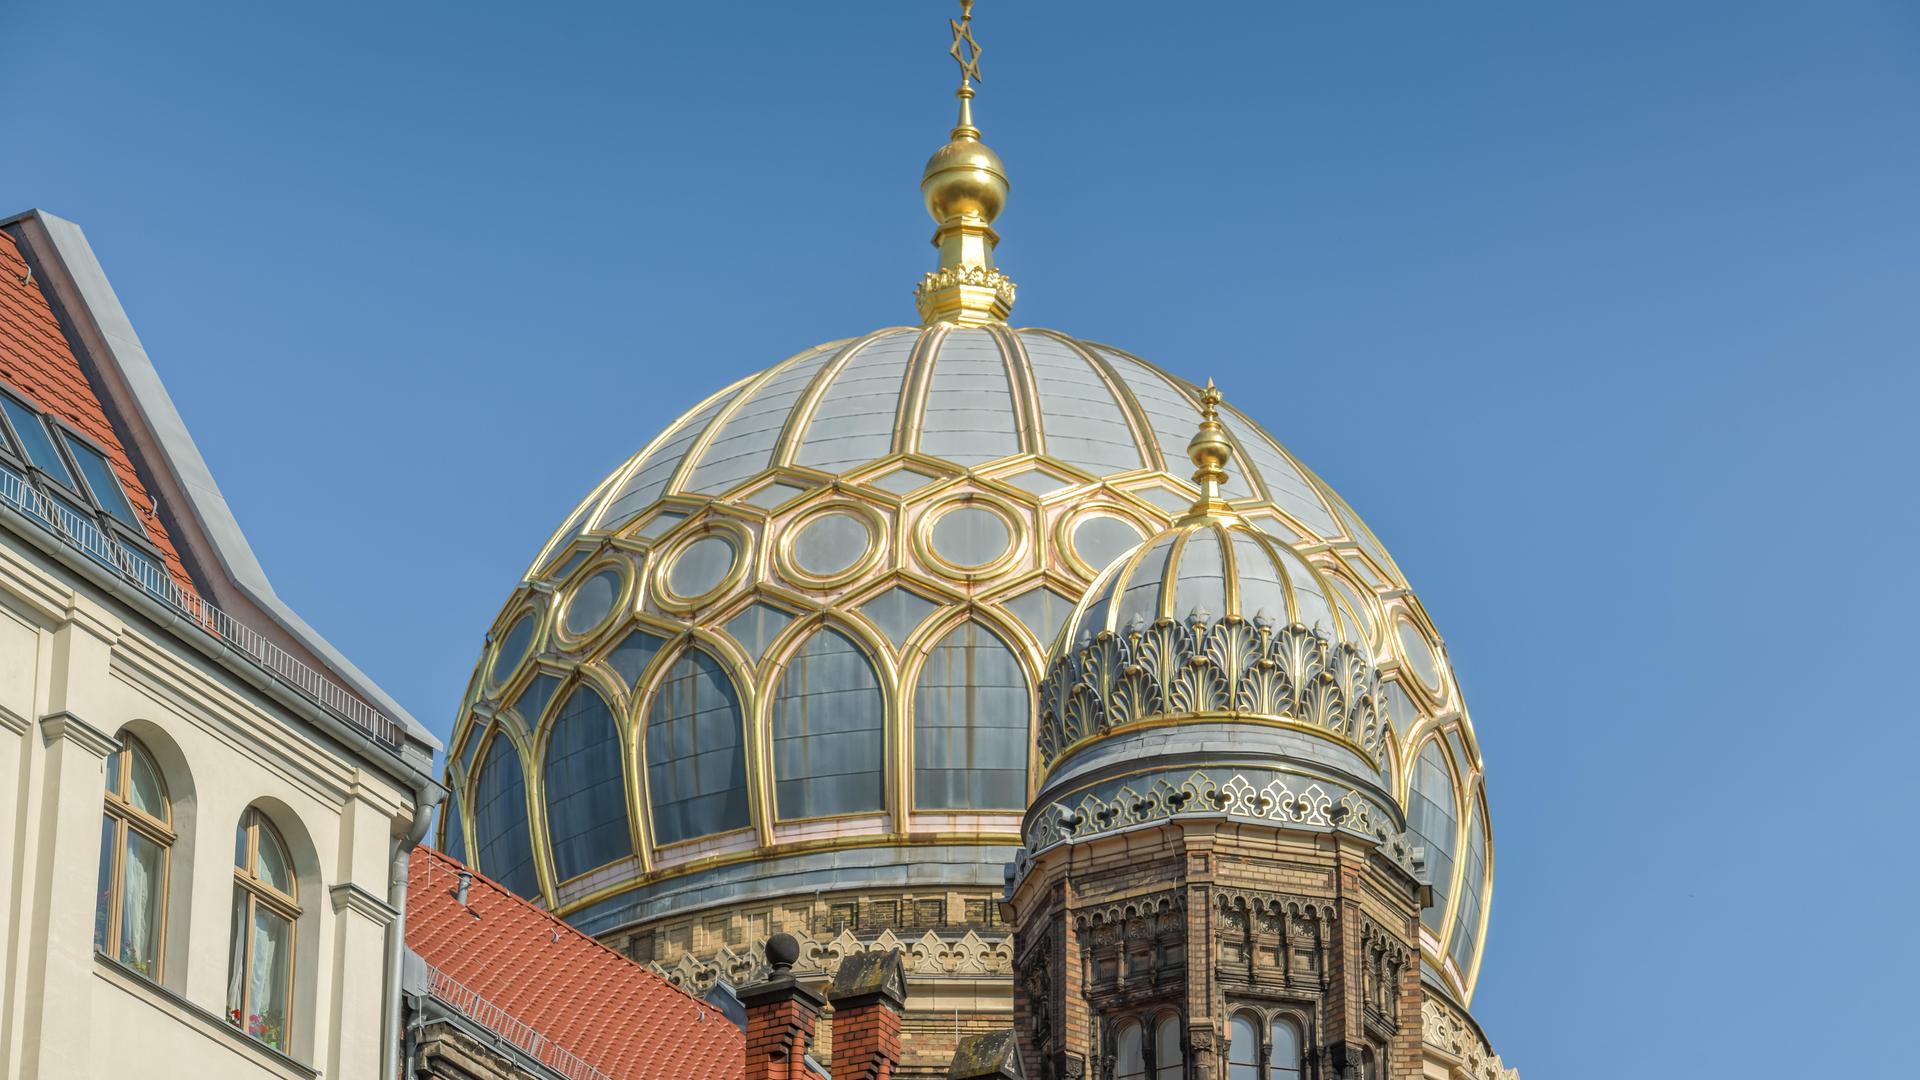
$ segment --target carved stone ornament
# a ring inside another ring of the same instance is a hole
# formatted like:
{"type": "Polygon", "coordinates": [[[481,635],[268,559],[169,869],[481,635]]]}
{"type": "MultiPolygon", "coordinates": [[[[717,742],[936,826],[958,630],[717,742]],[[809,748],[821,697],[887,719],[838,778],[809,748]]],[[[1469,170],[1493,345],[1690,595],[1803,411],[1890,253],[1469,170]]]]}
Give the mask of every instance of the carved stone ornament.
{"type": "Polygon", "coordinates": [[[1371,801],[1353,792],[1344,792],[1337,801],[1317,783],[1309,781],[1296,790],[1301,778],[1271,777],[1260,787],[1238,772],[1221,782],[1198,770],[1177,786],[1160,777],[1139,789],[1126,785],[1105,800],[1090,793],[1071,806],[1051,805],[1039,810],[1028,828],[1024,847],[1015,857],[1014,881],[1023,879],[1034,855],[1052,844],[1188,814],[1221,814],[1282,824],[1336,828],[1372,839],[1382,854],[1412,875],[1414,848],[1405,832],[1396,829],[1371,801]]]}
{"type": "Polygon", "coordinates": [[[1261,616],[1251,622],[1233,614],[1216,620],[1198,611],[1183,621],[1165,617],[1149,625],[1136,624],[1123,632],[1099,631],[1054,660],[1041,687],[1038,750],[1046,766],[1079,744],[1134,723],[1171,716],[1242,716],[1282,719],[1352,747],[1377,768],[1390,725],[1378,673],[1361,650],[1298,624],[1279,627],[1261,616]]]}
{"type": "MultiPolygon", "coordinates": [[[[796,975],[821,974],[832,978],[849,956],[899,950],[907,976],[955,977],[1008,975],[1012,970],[1012,944],[1009,936],[983,937],[971,930],[961,935],[943,935],[930,931],[908,942],[889,930],[866,942],[847,930],[830,939],[818,940],[797,933],[801,952],[792,969],[796,975]]],[[[713,956],[704,960],[685,953],[673,964],[652,963],[649,967],[668,981],[692,993],[702,994],[722,978],[735,987],[763,980],[771,970],[759,943],[743,953],[724,946],[713,956]]]]}

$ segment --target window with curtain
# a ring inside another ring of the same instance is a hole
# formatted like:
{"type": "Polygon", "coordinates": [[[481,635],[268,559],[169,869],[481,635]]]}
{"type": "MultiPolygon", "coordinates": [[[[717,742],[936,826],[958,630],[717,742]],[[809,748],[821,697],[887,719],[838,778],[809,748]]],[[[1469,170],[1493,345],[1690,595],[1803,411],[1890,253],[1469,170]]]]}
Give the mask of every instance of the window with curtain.
{"type": "Polygon", "coordinates": [[[1302,1073],[1302,1043],[1300,1031],[1290,1019],[1276,1018],[1271,1023],[1268,1080],[1300,1080],[1302,1073]]]}
{"type": "Polygon", "coordinates": [[[1156,1024],[1154,1036],[1154,1080],[1184,1080],[1184,1041],[1181,1021],[1178,1014],[1169,1013],[1161,1017],[1156,1024]]]}
{"type": "Polygon", "coordinates": [[[95,949],[156,982],[161,977],[169,856],[174,839],[168,794],[158,767],[141,742],[129,736],[122,736],[123,748],[107,757],[105,764],[105,794],[95,927],[95,949]]]}
{"type": "Polygon", "coordinates": [[[644,737],[651,825],[654,843],[665,845],[746,827],[750,824],[745,767],[743,718],[738,692],[720,663],[700,648],[689,648],[677,657],[653,697],[644,737]]]}
{"type": "Polygon", "coordinates": [[[836,630],[826,629],[815,633],[787,663],[773,704],[772,727],[776,810],[782,820],[878,811],[884,808],[885,701],[871,661],[850,639],[836,630]]]}
{"type": "Polygon", "coordinates": [[[1245,1014],[1232,1016],[1229,1027],[1228,1068],[1227,1074],[1228,1080],[1259,1080],[1261,1051],[1259,1030],[1253,1018],[1245,1014]]]}
{"type": "Polygon", "coordinates": [[[228,1021],[263,1043],[285,1053],[290,1046],[293,957],[296,924],[299,916],[298,886],[289,850],[276,829],[259,810],[250,808],[241,818],[235,837],[234,897],[230,930],[230,966],[227,997],[228,1021]]]}
{"type": "Polygon", "coordinates": [[[543,766],[543,789],[547,804],[547,823],[556,879],[564,881],[633,853],[627,816],[621,748],[611,709],[596,690],[581,685],[569,696],[554,719],[548,738],[543,766]]]}
{"type": "Polygon", "coordinates": [[[507,735],[497,729],[487,746],[479,774],[474,782],[473,819],[475,852],[479,870],[522,897],[537,898],[541,895],[531,846],[524,776],[517,749],[507,735]]]}
{"type": "Polygon", "coordinates": [[[1137,1019],[1128,1019],[1121,1022],[1114,1030],[1114,1063],[1112,1073],[1113,1080],[1146,1080],[1143,1027],[1137,1019]]]}
{"type": "Polygon", "coordinates": [[[1031,696],[1024,670],[1004,641],[983,625],[970,620],[953,629],[933,648],[920,672],[914,698],[915,807],[919,809],[1023,809],[1026,804],[1026,776],[1031,696]]]}

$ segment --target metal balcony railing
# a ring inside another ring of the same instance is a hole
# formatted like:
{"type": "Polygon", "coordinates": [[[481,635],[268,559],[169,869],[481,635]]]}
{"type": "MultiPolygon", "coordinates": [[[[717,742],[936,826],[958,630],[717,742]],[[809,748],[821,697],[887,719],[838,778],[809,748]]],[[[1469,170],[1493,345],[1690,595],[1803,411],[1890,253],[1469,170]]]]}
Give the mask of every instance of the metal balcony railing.
{"type": "Polygon", "coordinates": [[[426,965],[431,996],[507,1041],[532,1058],[570,1080],[612,1080],[607,1075],[554,1043],[539,1032],[432,965],[426,965]]]}
{"type": "Polygon", "coordinates": [[[404,730],[398,723],[176,581],[163,565],[143,553],[131,551],[91,520],[75,513],[62,503],[43,494],[15,470],[0,463],[0,501],[175,612],[192,625],[246,657],[275,680],[335,716],[368,734],[388,749],[396,749],[404,743],[404,730]]]}

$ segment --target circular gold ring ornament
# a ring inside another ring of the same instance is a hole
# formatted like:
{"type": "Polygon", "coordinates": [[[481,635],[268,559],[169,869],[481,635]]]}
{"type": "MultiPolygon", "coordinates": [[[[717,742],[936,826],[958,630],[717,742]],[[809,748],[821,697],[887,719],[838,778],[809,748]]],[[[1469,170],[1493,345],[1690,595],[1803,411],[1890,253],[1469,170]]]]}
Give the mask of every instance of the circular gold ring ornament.
{"type": "Polygon", "coordinates": [[[538,632],[539,615],[535,608],[528,606],[508,624],[508,629],[495,644],[488,666],[487,679],[492,689],[497,690],[507,685],[533,654],[538,632]],[[508,646],[522,627],[526,627],[524,641],[512,650],[518,655],[509,656],[508,646]],[[503,668],[503,661],[508,661],[503,668]]]}
{"type": "Polygon", "coordinates": [[[554,610],[553,631],[555,639],[563,648],[575,648],[590,642],[615,621],[631,601],[634,575],[630,562],[620,556],[611,554],[588,564],[572,576],[577,580],[554,610]],[[591,610],[588,606],[603,602],[595,583],[606,580],[609,575],[614,579],[611,594],[604,599],[605,610],[583,627],[573,626],[575,615],[591,610]]]}
{"type": "Polygon", "coordinates": [[[886,522],[882,515],[867,505],[851,501],[832,501],[809,508],[790,522],[773,548],[775,563],[781,575],[796,583],[810,588],[825,589],[843,586],[867,574],[880,560],[885,550],[886,522]],[[831,528],[833,518],[849,519],[865,530],[865,547],[838,569],[808,567],[796,551],[810,529],[831,528]]]}
{"type": "Polygon", "coordinates": [[[710,603],[735,587],[746,575],[751,565],[752,536],[744,527],[724,519],[712,519],[676,540],[656,561],[652,576],[657,601],[662,609],[675,614],[688,614],[710,603]],[[703,559],[719,544],[725,544],[729,551],[727,567],[717,574],[706,574],[704,569],[687,565],[689,553],[698,551],[694,557],[703,559]],[[713,578],[707,582],[682,580],[677,586],[674,578],[696,573],[713,578]],[[689,595],[680,589],[687,588],[689,595]]]}
{"type": "Polygon", "coordinates": [[[1003,570],[1020,558],[1027,546],[1027,535],[1022,523],[1023,513],[1014,504],[998,496],[974,492],[954,495],[935,503],[921,517],[913,534],[914,551],[924,564],[949,577],[970,581],[991,576],[1003,570]],[[957,544],[965,542],[967,538],[956,535],[953,526],[957,525],[961,514],[969,515],[977,528],[990,521],[1005,533],[999,551],[979,562],[963,561],[967,556],[950,550],[957,544]],[[949,533],[944,542],[949,551],[941,552],[943,531],[949,533]]]}
{"type": "Polygon", "coordinates": [[[1135,540],[1128,550],[1159,530],[1141,521],[1130,509],[1110,500],[1099,500],[1080,505],[1058,519],[1054,532],[1055,549],[1066,566],[1080,576],[1090,579],[1096,577],[1113,559],[1097,564],[1083,553],[1075,540],[1075,535],[1081,527],[1091,521],[1104,519],[1121,521],[1135,532],[1135,540]]]}

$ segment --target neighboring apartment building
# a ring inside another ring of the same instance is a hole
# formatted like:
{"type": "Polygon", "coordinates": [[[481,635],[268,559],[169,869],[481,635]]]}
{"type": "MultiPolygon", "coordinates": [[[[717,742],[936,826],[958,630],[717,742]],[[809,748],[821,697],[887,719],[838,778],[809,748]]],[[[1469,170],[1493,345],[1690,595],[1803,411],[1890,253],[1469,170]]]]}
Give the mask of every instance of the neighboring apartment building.
{"type": "Polygon", "coordinates": [[[0,220],[0,770],[11,786],[0,815],[0,928],[0,1075],[29,1080],[140,1076],[216,1078],[366,1077],[397,1074],[400,940],[408,852],[423,834],[442,791],[429,774],[436,740],[276,597],[77,226],[37,211],[0,220]]]}

